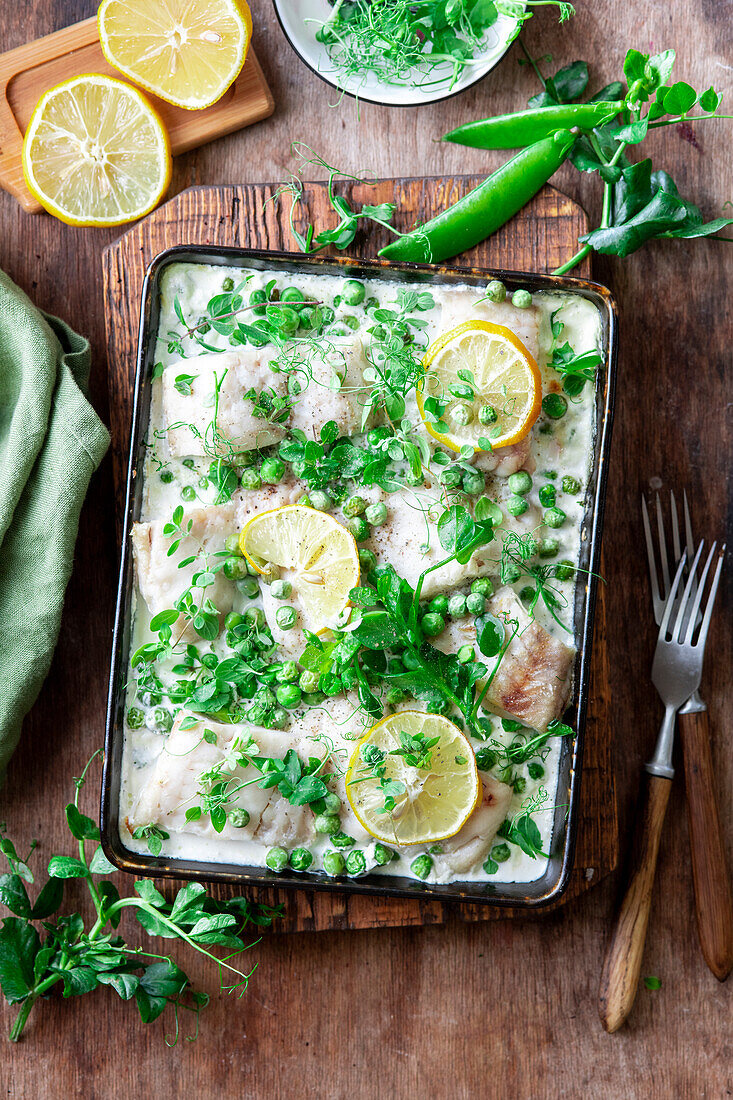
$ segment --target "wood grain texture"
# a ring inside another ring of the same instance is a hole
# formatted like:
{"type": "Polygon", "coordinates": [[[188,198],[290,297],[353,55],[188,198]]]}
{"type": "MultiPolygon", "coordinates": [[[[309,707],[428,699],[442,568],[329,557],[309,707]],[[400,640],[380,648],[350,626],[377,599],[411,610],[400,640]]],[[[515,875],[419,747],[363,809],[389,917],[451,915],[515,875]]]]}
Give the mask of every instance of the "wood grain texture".
{"type": "MultiPolygon", "coordinates": [[[[38,213],[43,209],[25,185],[21,162],[23,135],[40,96],[51,87],[76,75],[92,72],[121,78],[121,74],[107,63],[98,39],[96,18],[90,18],[0,55],[0,185],[16,197],[26,211],[38,213]]],[[[220,100],[209,108],[188,112],[145,92],[166,126],[174,156],[268,117],[274,109],[274,101],[254,52],[250,50],[241,74],[220,100]]]]}
{"type": "Polygon", "coordinates": [[[672,785],[671,780],[648,774],[643,778],[643,790],[636,816],[635,832],[629,876],[625,894],[609,940],[602,970],[599,992],[599,1013],[606,1032],[614,1032],[625,1023],[633,1007],[640,977],[655,878],[660,841],[672,785]]]}
{"type": "Polygon", "coordinates": [[[683,748],[687,809],[695,898],[696,919],[702,953],[710,969],[720,981],[724,981],[733,967],[733,893],[730,873],[727,865],[710,744],[710,730],[706,711],[678,715],[678,724],[683,748]]]}
{"type": "MultiPolygon", "coordinates": [[[[213,244],[290,251],[296,247],[289,226],[289,204],[272,204],[273,186],[232,188],[199,188],[184,192],[132,228],[104,252],[105,311],[113,444],[113,465],[119,511],[122,515],[138,330],[137,318],[145,269],[156,254],[174,244],[213,244]]],[[[599,645],[594,653],[592,712],[587,723],[575,869],[561,905],[596,884],[615,867],[618,844],[615,791],[609,741],[604,733],[609,719],[607,649],[599,645]]],[[[289,891],[254,891],[254,895],[272,904],[273,893],[285,908],[285,919],[277,925],[281,931],[302,931],[440,922],[455,914],[464,919],[487,920],[518,916],[521,912],[475,904],[454,906],[435,901],[360,898],[305,890],[295,896],[289,891]]],[[[588,225],[583,210],[557,191],[548,187],[495,236],[460,257],[461,264],[504,270],[548,271],[559,265],[588,225]]],[[[398,229],[426,219],[476,185],[481,177],[382,180],[373,188],[358,184],[346,189],[354,203],[395,201],[399,212],[398,229]]],[[[335,222],[324,183],[308,184],[295,223],[303,231],[308,220],[322,228],[335,222]]],[[[374,257],[388,235],[382,229],[350,248],[348,255],[374,257]]],[[[601,586],[597,613],[599,638],[605,634],[605,595],[601,586]]]]}
{"type": "MultiPolygon", "coordinates": [[[[449,1100],[722,1100],[733,1092],[733,982],[718,983],[705,965],[694,928],[694,898],[681,768],[677,771],[662,839],[643,972],[661,977],[661,990],[640,989],[629,1025],[608,1037],[597,1018],[599,968],[615,907],[618,874],[544,918],[266,937],[249,953],[256,970],[241,1001],[214,995],[197,1042],[166,1048],[164,1023],[142,1026],[134,1009],[106,989],[66,1001],[54,996],[40,1005],[22,1044],[2,1050],[0,1085],[12,1100],[127,1100],[131,1096],[267,1099],[293,1094],[318,1100],[432,1097],[449,1100]]],[[[730,246],[713,241],[663,241],[620,261],[599,257],[593,274],[612,288],[620,306],[620,371],[604,538],[611,717],[606,732],[611,745],[624,835],[631,831],[640,767],[651,752],[661,706],[648,678],[655,639],[638,503],[641,493],[687,486],[697,535],[733,541],[727,456],[732,453],[730,314],[733,286],[730,246]]],[[[240,184],[282,179],[292,139],[304,139],[332,163],[386,177],[491,171],[505,158],[432,141],[463,121],[520,107],[538,88],[515,47],[493,73],[468,93],[430,108],[395,110],[341,103],[297,61],[276,25],[270,0],[252,0],[256,51],[279,106],[269,121],[174,159],[172,194],[196,184],[240,184]]],[[[102,739],[117,559],[111,460],[93,480],[85,508],[55,662],[0,792],[0,815],[18,839],[39,837],[39,867],[55,852],[72,854],[62,812],[75,776],[102,739]]],[[[731,0],[670,0],[665,6],[593,0],[561,29],[546,9],[535,14],[524,36],[532,54],[553,53],[557,67],[579,57],[590,60],[592,90],[620,76],[625,49],[677,49],[676,75],[701,89],[713,83],[733,100],[731,0]]],[[[92,340],[91,400],[109,423],[101,252],[119,233],[70,229],[47,217],[27,217],[10,196],[0,193],[0,264],[42,308],[65,317],[92,340]]],[[[713,760],[728,861],[733,853],[733,634],[730,627],[733,570],[726,570],[712,621],[701,690],[709,705],[713,760]]],[[[642,148],[713,218],[733,192],[729,122],[701,126],[693,145],[686,131],[659,130],[642,148]]],[[[7,49],[93,14],[96,0],[17,0],[0,6],[0,40],[7,49]]],[[[583,204],[597,225],[601,199],[596,179],[567,168],[552,182],[583,204]]],[[[216,991],[211,970],[177,948],[176,955],[202,988],[216,991]]],[[[67,903],[85,908],[82,885],[70,882],[67,903]]],[[[133,941],[136,924],[124,917],[121,930],[133,941]]],[[[0,1022],[6,1030],[13,1013],[0,1003],[0,1022]]],[[[84,806],[95,811],[91,785],[84,806]]]]}

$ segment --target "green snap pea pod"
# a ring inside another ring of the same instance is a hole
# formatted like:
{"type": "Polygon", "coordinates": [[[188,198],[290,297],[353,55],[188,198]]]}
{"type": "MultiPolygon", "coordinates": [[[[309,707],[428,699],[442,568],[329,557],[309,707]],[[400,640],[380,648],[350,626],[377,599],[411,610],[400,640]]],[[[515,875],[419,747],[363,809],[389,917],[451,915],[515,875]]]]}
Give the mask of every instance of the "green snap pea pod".
{"type": "Polygon", "coordinates": [[[456,128],[443,136],[442,140],[476,148],[489,149],[507,149],[524,147],[550,136],[559,130],[577,127],[582,130],[590,130],[607,122],[620,113],[624,106],[624,100],[578,104],[565,104],[529,110],[477,120],[456,128]]]}
{"type": "Polygon", "coordinates": [[[437,263],[462,253],[488,237],[520,210],[545,184],[565,160],[577,136],[565,129],[523,150],[457,202],[423,225],[396,239],[379,251],[379,255],[394,260],[422,263],[437,263]]]}

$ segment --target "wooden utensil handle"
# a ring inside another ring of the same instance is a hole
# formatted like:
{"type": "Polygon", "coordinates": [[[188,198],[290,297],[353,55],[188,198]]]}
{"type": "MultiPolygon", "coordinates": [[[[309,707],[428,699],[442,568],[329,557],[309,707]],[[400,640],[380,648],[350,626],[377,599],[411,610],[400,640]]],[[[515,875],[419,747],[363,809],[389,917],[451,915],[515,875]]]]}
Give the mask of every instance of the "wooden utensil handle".
{"type": "Polygon", "coordinates": [[[679,714],[679,725],[683,746],[688,818],[698,931],[702,953],[709,968],[721,982],[725,980],[733,967],[733,893],[724,847],[714,779],[707,710],[679,714]]]}
{"type": "Polygon", "coordinates": [[[606,1031],[614,1032],[623,1024],[633,1005],[639,980],[661,834],[671,787],[671,779],[647,773],[642,792],[637,817],[637,826],[632,852],[630,877],[625,895],[606,951],[599,990],[599,1015],[606,1031]]]}

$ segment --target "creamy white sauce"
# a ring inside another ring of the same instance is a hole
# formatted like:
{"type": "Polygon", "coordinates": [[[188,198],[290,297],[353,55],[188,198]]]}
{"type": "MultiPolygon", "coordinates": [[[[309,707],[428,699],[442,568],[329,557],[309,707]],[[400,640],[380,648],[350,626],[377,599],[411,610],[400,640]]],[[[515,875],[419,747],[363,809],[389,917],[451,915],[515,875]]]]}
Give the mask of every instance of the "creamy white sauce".
{"type": "MultiPolygon", "coordinates": [[[[577,562],[585,532],[580,529],[593,446],[594,386],[588,383],[580,396],[570,401],[565,417],[551,422],[551,435],[542,430],[548,421],[542,413],[531,434],[531,452],[525,467],[531,469],[534,483],[527,497],[531,506],[526,515],[512,521],[513,530],[558,538],[558,558],[577,562]],[[547,470],[556,471],[557,504],[567,513],[567,520],[560,529],[538,528],[543,509],[537,496],[547,470]],[[562,476],[576,477],[583,487],[576,497],[560,491],[562,476]]],[[[214,504],[217,490],[206,479],[210,458],[172,459],[166,439],[160,379],[153,386],[141,521],[168,520],[178,504],[187,508],[214,504]],[[182,501],[183,488],[194,500],[182,501]]],[[[177,300],[188,323],[195,324],[228,276],[238,287],[244,275],[239,269],[176,263],[163,274],[156,359],[164,368],[178,362],[182,374],[195,375],[198,348],[190,339],[183,344],[188,357],[181,360],[180,350],[171,346],[169,333],[183,330],[173,305],[177,300]]],[[[540,314],[538,361],[543,378],[543,394],[557,388],[558,375],[547,367],[552,341],[550,318],[555,311],[566,326],[560,342],[568,340],[576,353],[600,348],[601,324],[597,308],[580,296],[539,293],[532,299],[540,314]]],[[[267,847],[228,827],[218,835],[210,825],[198,823],[195,829],[172,833],[161,848],[166,857],[264,867],[267,847]]],[[[377,298],[384,307],[393,305],[398,290],[430,291],[436,307],[419,315],[426,323],[426,344],[470,315],[482,316],[479,288],[464,286],[407,286],[381,279],[365,281],[366,299],[377,298]]],[[[132,851],[146,852],[146,841],[133,839],[125,823],[165,742],[165,735],[143,726],[140,730],[126,727],[120,805],[120,827],[123,840],[132,851]]],[[[508,816],[512,817],[543,786],[548,793],[546,808],[532,815],[541,831],[544,852],[550,851],[555,802],[565,802],[566,792],[557,790],[561,740],[550,738],[543,761],[544,777],[531,779],[524,764],[517,769],[527,782],[523,792],[513,794],[508,816]]],[[[509,844],[510,856],[491,876],[482,868],[483,859],[459,876],[434,870],[427,881],[533,882],[544,874],[547,860],[529,858],[516,844],[509,844]]],[[[282,275],[276,272],[256,272],[246,279],[244,298],[276,277],[279,289],[289,285],[328,305],[343,288],[343,278],[320,275],[282,275]]],[[[138,592],[134,607],[132,650],[153,639],[148,627],[150,613],[138,592]]],[[[408,857],[382,867],[374,863],[374,842],[357,842],[366,857],[368,871],[388,875],[411,875],[408,857]]],[[[568,601],[556,613],[571,629],[575,581],[554,582],[568,601]]],[[[127,706],[140,709],[148,717],[153,711],[149,700],[137,696],[134,671],[130,671],[127,706]]],[[[488,475],[486,494],[501,504],[509,494],[505,478],[488,475]]],[[[551,634],[571,640],[540,602],[535,611],[538,620],[551,634]]],[[[315,858],[311,870],[320,870],[323,853],[333,847],[325,835],[307,844],[315,858]]],[[[358,838],[364,835],[348,805],[344,804],[341,830],[358,838]]],[[[221,657],[230,654],[222,631],[214,643],[196,642],[200,654],[210,649],[221,657]]],[[[346,315],[358,318],[360,329],[368,323],[362,306],[340,306],[335,322],[346,315]]],[[[362,726],[343,728],[340,746],[350,755],[362,726]]],[[[204,338],[214,348],[231,350],[227,338],[210,330],[204,338]]],[[[500,719],[493,718],[493,736],[507,745],[515,735],[504,731],[500,719]]],[[[233,611],[262,605],[234,592],[233,611]]],[[[158,672],[163,683],[169,686],[177,677],[165,664],[158,672]]],[[[415,423],[419,420],[413,398],[406,413],[415,423]]],[[[521,314],[517,334],[523,336],[521,314]]],[[[582,573],[577,584],[586,584],[582,573]]],[[[520,592],[522,580],[514,586],[520,592]]]]}

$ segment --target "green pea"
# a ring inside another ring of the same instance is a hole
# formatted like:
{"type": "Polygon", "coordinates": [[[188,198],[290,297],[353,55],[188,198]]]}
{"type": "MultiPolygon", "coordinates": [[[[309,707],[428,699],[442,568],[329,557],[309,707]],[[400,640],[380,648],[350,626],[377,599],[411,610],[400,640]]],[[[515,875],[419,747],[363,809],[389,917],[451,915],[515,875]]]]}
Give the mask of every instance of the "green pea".
{"type": "Polygon", "coordinates": [[[278,873],[283,871],[287,865],[288,861],[288,853],[281,847],[276,846],[269,849],[266,855],[265,860],[267,867],[278,873]]]}
{"type": "Polygon", "coordinates": [[[418,657],[407,651],[402,656],[402,660],[407,670],[414,671],[422,666],[418,657]]]}
{"type": "Polygon", "coordinates": [[[270,591],[274,598],[279,599],[288,599],[292,593],[292,584],[288,581],[277,579],[270,584],[270,591]]]}
{"type": "Polygon", "coordinates": [[[267,707],[261,704],[258,703],[254,704],[247,710],[246,715],[247,719],[251,724],[261,726],[267,720],[269,712],[267,707]]]}
{"type": "Polygon", "coordinates": [[[395,851],[378,841],[375,845],[373,854],[375,862],[379,865],[385,865],[399,857],[395,851]]]}
{"type": "Polygon", "coordinates": [[[269,728],[282,729],[289,725],[290,721],[290,717],[287,711],[281,707],[276,707],[270,714],[267,724],[269,728]]]}
{"type": "Polygon", "coordinates": [[[230,277],[226,276],[222,283],[222,290],[226,293],[231,292],[234,288],[234,280],[230,277]]]}
{"type": "Polygon", "coordinates": [[[522,574],[520,567],[514,563],[509,562],[503,566],[502,573],[502,579],[505,583],[510,584],[516,582],[522,574]]]}
{"type": "Polygon", "coordinates": [[[335,318],[335,313],[333,309],[327,306],[320,307],[323,325],[327,325],[332,324],[335,318]]]}
{"type": "Polygon", "coordinates": [[[497,759],[496,753],[489,748],[483,747],[476,752],[476,763],[479,770],[484,771],[488,771],[495,766],[497,759]]]}
{"type": "Polygon", "coordinates": [[[226,559],[222,567],[222,572],[229,580],[242,580],[248,577],[248,573],[246,563],[242,557],[232,557],[226,559]]]}
{"type": "Polygon", "coordinates": [[[365,510],[364,515],[368,523],[372,526],[378,526],[384,524],[387,518],[387,506],[383,503],[379,502],[368,506],[365,510]]]}
{"type": "Polygon", "coordinates": [[[193,502],[196,498],[196,492],[193,486],[185,486],[181,491],[181,496],[183,500],[187,502],[193,502]]]}
{"type": "Polygon", "coordinates": [[[305,301],[303,293],[295,287],[285,287],[280,295],[281,302],[301,303],[305,301]]]}
{"type": "Polygon", "coordinates": [[[346,859],[345,866],[347,874],[354,876],[366,873],[366,859],[363,851],[359,849],[355,849],[349,853],[346,859]]]}
{"type": "Polygon", "coordinates": [[[371,533],[371,527],[368,521],[362,516],[356,516],[349,519],[347,525],[348,529],[357,541],[364,541],[370,537],[371,533]]]}
{"type": "Polygon", "coordinates": [[[545,396],[542,400],[542,406],[543,410],[548,417],[552,419],[559,419],[563,417],[567,411],[568,404],[566,399],[561,394],[551,393],[545,396]]]}
{"type": "Polygon", "coordinates": [[[301,673],[298,681],[301,691],[308,693],[314,692],[318,688],[319,677],[316,673],[306,670],[301,673]]]}
{"type": "Polygon", "coordinates": [[[257,315],[264,315],[266,311],[265,303],[267,302],[267,297],[264,290],[254,290],[249,297],[249,303],[255,306],[253,313],[257,315]]]}
{"type": "Polygon", "coordinates": [[[521,776],[516,776],[512,784],[513,789],[515,793],[519,794],[524,793],[526,786],[526,778],[521,776]]]}
{"type": "Polygon", "coordinates": [[[567,475],[562,478],[562,490],[568,494],[575,495],[579,493],[581,489],[581,484],[579,480],[571,476],[567,475]]]}
{"type": "Polygon", "coordinates": [[[285,472],[285,464],[280,458],[272,457],[264,460],[260,469],[260,476],[263,482],[276,484],[281,480],[285,472]]]}
{"type": "Polygon", "coordinates": [[[532,487],[533,482],[530,475],[527,471],[521,470],[510,475],[507,481],[509,489],[515,494],[520,495],[524,495],[528,493],[532,487]]]}
{"type": "Polygon", "coordinates": [[[467,610],[466,601],[466,597],[461,594],[456,594],[451,596],[448,602],[448,614],[453,618],[459,618],[465,615],[467,610]]]}
{"type": "Polygon", "coordinates": [[[470,495],[477,495],[483,492],[485,485],[485,477],[480,471],[467,471],[463,473],[462,485],[463,491],[470,495]]]}
{"type": "Polygon", "coordinates": [[[494,406],[490,404],[485,404],[480,407],[479,412],[479,420],[481,424],[488,425],[496,422],[498,418],[498,413],[494,406]]]}
{"type": "Polygon", "coordinates": [[[292,629],[295,625],[298,616],[295,608],[289,605],[283,605],[277,609],[275,616],[277,624],[281,629],[286,630],[292,629]]]}
{"type": "Polygon", "coordinates": [[[309,491],[309,497],[311,506],[316,510],[327,511],[333,507],[333,498],[326,492],[318,489],[309,491]]]}
{"type": "Polygon", "coordinates": [[[240,479],[240,484],[243,489],[253,490],[261,488],[262,480],[259,471],[251,467],[243,469],[240,479]]]}
{"type": "Polygon", "coordinates": [[[556,487],[550,484],[545,484],[538,491],[539,501],[543,508],[549,508],[554,507],[556,500],[556,487]]]}
{"type": "Polygon", "coordinates": [[[473,615],[479,615],[484,612],[486,600],[484,595],[479,592],[473,592],[468,595],[466,603],[468,612],[473,615]]]}
{"type": "Polygon", "coordinates": [[[486,577],[479,577],[472,581],[470,588],[471,594],[480,593],[488,599],[493,594],[494,588],[493,584],[490,578],[486,577]]]}
{"type": "Polygon", "coordinates": [[[443,594],[438,594],[430,600],[428,607],[428,611],[444,615],[447,611],[449,601],[447,596],[443,594]]]}
{"type": "Polygon", "coordinates": [[[342,323],[349,329],[352,331],[357,331],[360,326],[360,321],[355,315],[346,315],[341,318],[342,323]]]}
{"type": "Polygon", "coordinates": [[[475,656],[474,648],[468,645],[465,645],[460,647],[457,653],[457,657],[460,664],[466,664],[473,660],[475,656]]]}
{"type": "Polygon", "coordinates": [[[568,581],[572,579],[576,571],[574,564],[569,559],[562,559],[555,567],[554,574],[557,579],[563,581],[568,581]]]}
{"type": "Polygon", "coordinates": [[[260,594],[260,586],[258,580],[250,576],[237,579],[236,583],[238,591],[244,595],[247,599],[256,599],[260,594]]]}
{"type": "Polygon", "coordinates": [[[445,628],[446,624],[443,615],[435,613],[428,612],[422,619],[420,624],[423,632],[427,637],[434,637],[441,633],[445,628]]]}
{"type": "Polygon", "coordinates": [[[343,689],[343,682],[341,676],[336,675],[331,673],[323,676],[319,680],[319,686],[321,691],[326,695],[330,697],[339,694],[343,689]]]}
{"type": "Polygon", "coordinates": [[[406,694],[402,689],[396,688],[390,688],[386,694],[386,701],[388,705],[396,706],[406,698],[406,694]]]}
{"type": "Polygon", "coordinates": [[[299,679],[300,671],[295,661],[286,661],[278,671],[276,675],[276,680],[281,683],[291,683],[299,679]]]}
{"type": "Polygon", "coordinates": [[[331,835],[340,831],[341,825],[338,815],[331,813],[317,814],[314,820],[314,828],[317,833],[331,835]]]}
{"type": "Polygon", "coordinates": [[[343,874],[346,866],[346,862],[343,856],[340,852],[328,851],[323,855],[323,868],[326,873],[331,876],[335,876],[343,874]]]}
{"type": "Polygon", "coordinates": [[[422,880],[426,880],[433,866],[433,860],[426,852],[417,856],[410,864],[410,868],[415,876],[422,880]]]}
{"type": "Polygon", "coordinates": [[[228,823],[236,828],[242,828],[247,826],[250,821],[250,814],[245,808],[236,808],[228,813],[227,818],[228,823]]]}
{"type": "Polygon", "coordinates": [[[514,292],[511,299],[512,303],[516,308],[523,309],[530,307],[532,304],[532,296],[530,292],[524,289],[519,289],[514,292]]]}
{"type": "Polygon", "coordinates": [[[506,502],[505,507],[511,516],[518,517],[528,511],[529,505],[525,497],[517,494],[512,494],[506,502]]]}
{"type": "Polygon", "coordinates": [[[364,309],[368,310],[376,308],[379,306],[379,300],[375,297],[369,297],[364,303],[364,309]]]}
{"type": "Polygon", "coordinates": [[[127,723],[130,729],[141,729],[145,722],[145,714],[141,709],[134,707],[130,707],[127,712],[127,723]]]}
{"type": "Polygon", "coordinates": [[[497,863],[502,863],[507,861],[510,857],[511,852],[507,843],[501,843],[492,847],[490,855],[497,863]]]}
{"type": "Polygon", "coordinates": [[[530,762],[527,766],[529,776],[534,780],[540,779],[544,776],[545,772],[543,765],[537,762],[530,762]]]}
{"type": "Polygon", "coordinates": [[[358,552],[360,567],[366,574],[376,567],[376,555],[371,550],[364,548],[360,548],[358,552]]]}
{"type": "Polygon", "coordinates": [[[352,518],[363,514],[367,507],[367,502],[361,497],[357,495],[350,498],[342,505],[342,511],[347,518],[352,518]]]}
{"type": "Polygon", "coordinates": [[[348,305],[354,306],[360,304],[364,301],[366,294],[366,290],[363,282],[351,279],[345,282],[342,292],[342,300],[348,305]]]}
{"type": "Polygon", "coordinates": [[[463,404],[459,404],[451,407],[448,411],[448,417],[455,426],[460,427],[465,427],[473,421],[473,410],[467,405],[463,404]]]}
{"type": "Polygon", "coordinates": [[[506,288],[503,282],[499,280],[491,280],[486,287],[485,295],[489,301],[497,303],[503,302],[506,298],[506,288]]]}
{"type": "Polygon", "coordinates": [[[286,708],[292,708],[297,706],[301,701],[301,690],[296,684],[284,684],[277,688],[276,693],[277,702],[282,706],[286,708]]]}
{"type": "Polygon", "coordinates": [[[258,629],[264,627],[266,623],[264,612],[259,608],[249,608],[245,613],[245,619],[246,623],[258,629]]]}
{"type": "Polygon", "coordinates": [[[174,475],[172,471],[168,470],[162,470],[160,473],[160,480],[165,484],[171,483],[174,479],[174,475]]]}
{"type": "Polygon", "coordinates": [[[253,466],[257,459],[257,454],[253,451],[242,451],[237,454],[235,460],[235,465],[242,468],[253,466]]]}
{"type": "Polygon", "coordinates": [[[352,847],[355,843],[354,838],[349,836],[343,832],[340,831],[330,835],[330,841],[336,848],[343,849],[352,847]]]}
{"type": "Polygon", "coordinates": [[[534,598],[536,589],[529,585],[522,588],[519,593],[520,600],[524,603],[529,604],[534,598]]]}
{"type": "Polygon", "coordinates": [[[556,556],[559,551],[559,540],[551,537],[542,539],[539,546],[539,556],[543,558],[550,558],[556,556]]]}
{"type": "Polygon", "coordinates": [[[299,312],[299,327],[305,331],[309,331],[315,327],[318,317],[319,311],[312,307],[302,307],[299,312]]]}
{"type": "Polygon", "coordinates": [[[242,555],[240,546],[239,535],[235,533],[226,537],[224,544],[225,548],[230,554],[241,557],[242,555]]]}
{"type": "Polygon", "coordinates": [[[148,713],[145,719],[145,724],[152,732],[161,733],[166,733],[171,730],[173,723],[173,718],[169,711],[162,707],[155,707],[153,711],[148,713]]]}
{"type": "Polygon", "coordinates": [[[313,856],[309,850],[301,847],[293,850],[290,854],[290,864],[294,871],[307,871],[313,862],[313,856]]]}
{"type": "Polygon", "coordinates": [[[244,616],[236,612],[231,612],[226,615],[224,622],[225,629],[228,631],[233,630],[244,622],[244,616]]]}
{"type": "Polygon", "coordinates": [[[566,514],[563,510],[556,507],[554,507],[547,510],[543,513],[543,523],[553,528],[558,528],[562,526],[566,519],[566,514]]]}
{"type": "Polygon", "coordinates": [[[449,466],[442,470],[440,477],[441,483],[447,488],[457,488],[461,485],[462,479],[462,470],[449,466]]]}

